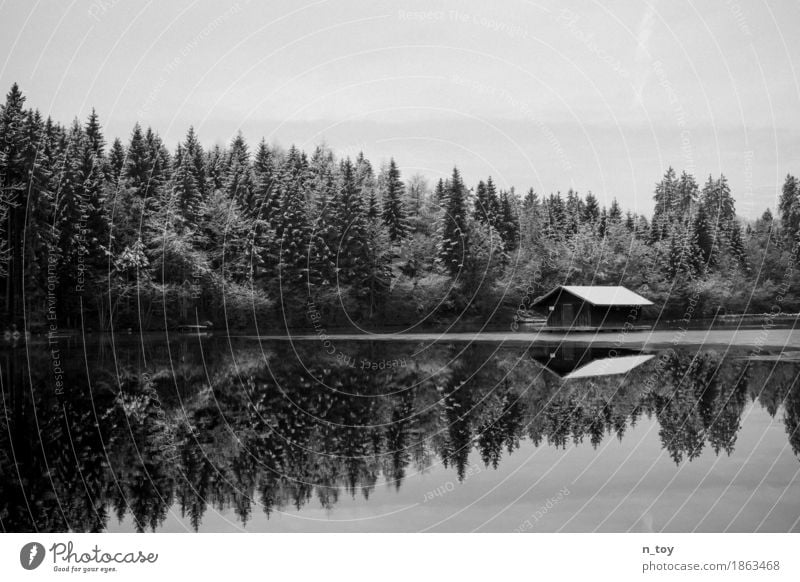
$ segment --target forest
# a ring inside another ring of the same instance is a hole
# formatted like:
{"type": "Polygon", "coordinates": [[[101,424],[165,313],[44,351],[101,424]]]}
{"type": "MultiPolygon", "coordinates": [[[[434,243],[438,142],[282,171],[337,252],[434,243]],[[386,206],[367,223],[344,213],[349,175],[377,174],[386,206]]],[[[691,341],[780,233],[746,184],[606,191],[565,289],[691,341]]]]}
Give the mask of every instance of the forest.
{"type": "Polygon", "coordinates": [[[447,179],[432,181],[421,175],[404,176],[393,158],[375,165],[362,154],[340,160],[325,143],[309,151],[260,142],[253,146],[239,132],[227,146],[204,147],[192,127],[181,143],[169,148],[154,129],[135,125],[127,139],[106,140],[98,114],[64,125],[26,107],[24,95],[15,83],[0,110],[0,327],[40,332],[62,329],[162,329],[202,321],[229,328],[311,327],[309,313],[318,313],[325,326],[372,326],[463,321],[507,323],[521,313],[527,314],[537,296],[560,284],[624,285],[656,303],[647,316],[657,320],[683,317],[689,301],[696,319],[722,313],[800,312],[796,263],[800,230],[800,182],[788,174],[774,215],[768,208],[757,221],[744,220],[736,214],[734,195],[724,175],[698,181],[693,175],[668,168],[651,192],[634,194],[654,200],[650,217],[623,209],[615,199],[605,206],[592,192],[543,193],[499,187],[490,176],[469,186],[455,167],[447,179]]]}

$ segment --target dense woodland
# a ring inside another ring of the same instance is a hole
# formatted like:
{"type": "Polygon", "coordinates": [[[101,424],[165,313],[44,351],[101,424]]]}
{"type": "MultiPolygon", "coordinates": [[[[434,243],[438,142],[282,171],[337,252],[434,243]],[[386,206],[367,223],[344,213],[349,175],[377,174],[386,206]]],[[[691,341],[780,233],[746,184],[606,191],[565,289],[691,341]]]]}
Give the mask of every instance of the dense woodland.
{"type": "Polygon", "coordinates": [[[379,488],[401,489],[406,479],[442,463],[453,479],[464,480],[476,468],[492,471],[526,442],[538,447],[602,446],[612,439],[625,439],[635,425],[652,421],[662,448],[678,466],[706,457],[731,455],[752,401],[781,423],[792,452],[800,457],[800,394],[797,361],[748,361],[745,351],[667,351],[627,374],[562,381],[535,360],[535,350],[489,345],[389,345],[383,342],[338,345],[345,352],[378,360],[401,358],[407,365],[377,373],[324,357],[319,345],[236,345],[234,351],[221,339],[201,351],[193,342],[176,342],[114,352],[111,344],[90,347],[84,359],[84,345],[74,345],[74,357],[65,357],[65,391],[55,392],[47,352],[0,351],[8,414],[0,418],[0,531],[100,531],[125,518],[138,531],[161,529],[171,508],[197,529],[208,511],[232,509],[243,524],[260,514],[314,507],[333,509],[341,497],[368,497],[379,488]]]}
{"type": "Polygon", "coordinates": [[[325,144],[309,152],[259,143],[253,146],[239,133],[227,147],[204,148],[192,127],[182,142],[169,148],[154,130],[136,125],[127,139],[108,142],[96,113],[65,126],[27,107],[20,89],[14,84],[0,110],[0,325],[44,332],[52,323],[61,328],[107,329],[112,328],[158,329],[207,319],[219,326],[270,329],[285,325],[309,326],[309,312],[321,312],[324,325],[447,322],[459,319],[506,322],[529,309],[534,298],[558,284],[623,284],[656,302],[651,318],[682,318],[690,302],[695,317],[734,312],[799,311],[798,274],[794,266],[800,232],[800,182],[788,175],[775,216],[767,209],[759,220],[746,223],[736,216],[734,197],[724,175],[700,181],[669,168],[654,188],[652,218],[624,210],[615,200],[605,207],[591,192],[542,193],[499,189],[490,177],[468,186],[455,168],[450,177],[433,183],[418,175],[404,177],[393,159],[377,167],[363,156],[339,160],[325,144]]]}

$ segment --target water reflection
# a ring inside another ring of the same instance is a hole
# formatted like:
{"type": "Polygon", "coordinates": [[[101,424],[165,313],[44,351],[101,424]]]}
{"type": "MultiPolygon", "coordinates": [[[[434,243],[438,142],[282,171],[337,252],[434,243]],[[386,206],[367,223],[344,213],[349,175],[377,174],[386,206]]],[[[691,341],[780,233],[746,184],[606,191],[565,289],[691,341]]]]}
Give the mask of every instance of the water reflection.
{"type": "Polygon", "coordinates": [[[318,346],[282,343],[229,345],[227,340],[204,339],[202,354],[195,341],[112,349],[105,345],[90,346],[85,359],[82,346],[63,358],[64,389],[56,391],[49,351],[1,352],[4,415],[0,419],[0,521],[3,531],[103,531],[112,519],[130,518],[138,531],[159,529],[174,508],[197,530],[209,508],[232,509],[244,525],[256,511],[271,512],[314,503],[333,510],[342,495],[367,499],[380,481],[400,490],[408,473],[421,471],[440,461],[461,481],[469,468],[469,455],[476,450],[485,466],[496,468],[526,440],[538,447],[566,447],[569,443],[599,445],[605,438],[621,439],[644,416],[657,422],[661,444],[676,464],[693,461],[706,449],[720,456],[733,452],[747,402],[754,399],[772,416],[782,418],[794,455],[800,454],[800,396],[795,383],[799,362],[776,360],[749,360],[736,353],[669,351],[653,354],[591,349],[579,346],[511,348],[488,345],[433,345],[370,343],[338,346],[357,362],[405,362],[401,365],[360,367],[347,358],[329,357],[318,346]]]}

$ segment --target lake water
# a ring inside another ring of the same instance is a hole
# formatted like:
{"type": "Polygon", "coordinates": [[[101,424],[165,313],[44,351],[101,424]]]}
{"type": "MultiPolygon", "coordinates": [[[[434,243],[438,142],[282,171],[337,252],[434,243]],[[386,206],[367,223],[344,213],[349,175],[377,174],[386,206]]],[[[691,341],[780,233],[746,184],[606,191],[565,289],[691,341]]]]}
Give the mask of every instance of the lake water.
{"type": "Polygon", "coordinates": [[[797,345],[798,335],[786,331],[787,343],[688,345],[684,342],[623,343],[504,342],[499,338],[431,337],[305,340],[178,336],[173,338],[124,336],[87,340],[62,338],[52,345],[1,351],[3,401],[0,419],[0,527],[5,531],[310,531],[333,532],[366,531],[615,531],[800,531],[800,356],[787,347],[797,345]]]}

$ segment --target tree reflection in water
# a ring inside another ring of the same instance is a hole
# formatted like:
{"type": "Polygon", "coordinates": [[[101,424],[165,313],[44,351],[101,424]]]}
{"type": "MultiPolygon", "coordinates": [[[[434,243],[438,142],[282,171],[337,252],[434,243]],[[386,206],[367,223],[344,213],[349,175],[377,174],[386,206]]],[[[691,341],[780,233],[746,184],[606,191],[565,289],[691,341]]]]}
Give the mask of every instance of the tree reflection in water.
{"type": "Polygon", "coordinates": [[[438,460],[463,480],[473,449],[487,467],[496,467],[526,439],[538,446],[566,447],[569,443],[598,445],[610,434],[621,440],[643,415],[658,422],[661,444],[677,464],[697,458],[707,447],[718,455],[733,452],[747,400],[755,400],[773,416],[782,415],[794,454],[800,456],[800,394],[795,383],[799,366],[792,362],[750,361],[734,353],[666,351],[627,370],[621,359],[631,355],[579,347],[527,349],[489,346],[435,345],[414,356],[415,344],[347,344],[354,361],[325,358],[317,346],[275,345],[230,347],[209,341],[202,354],[185,343],[151,346],[149,353],[126,352],[127,360],[98,349],[86,372],[82,351],[65,370],[65,390],[56,395],[48,352],[2,352],[3,415],[0,438],[0,524],[4,531],[103,531],[113,514],[119,521],[129,515],[138,531],[157,530],[174,507],[198,530],[208,507],[231,508],[245,525],[256,507],[267,514],[286,508],[301,508],[314,499],[324,508],[333,508],[341,495],[368,497],[380,481],[399,489],[407,473],[422,471],[438,460]],[[377,371],[359,369],[361,356],[375,362],[405,359],[406,365],[377,371]],[[565,376],[589,369],[590,376],[565,380],[565,376]]]}

